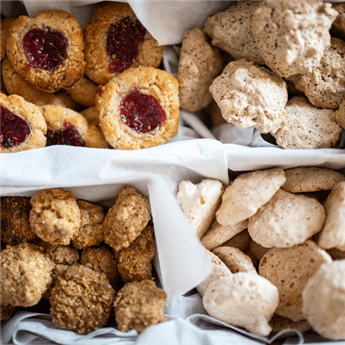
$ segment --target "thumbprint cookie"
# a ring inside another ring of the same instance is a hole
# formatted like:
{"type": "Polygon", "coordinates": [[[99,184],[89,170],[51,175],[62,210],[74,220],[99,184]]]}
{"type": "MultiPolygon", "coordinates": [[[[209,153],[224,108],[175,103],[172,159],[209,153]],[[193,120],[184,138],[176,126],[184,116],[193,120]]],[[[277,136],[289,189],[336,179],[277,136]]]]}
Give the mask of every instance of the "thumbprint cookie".
{"type": "Polygon", "coordinates": [[[156,41],[138,20],[128,4],[113,2],[103,2],[95,7],[95,11],[92,17],[86,24],[84,30],[85,52],[85,59],[87,63],[86,75],[96,83],[104,85],[115,76],[131,67],[143,66],[158,67],[161,62],[164,46],[158,46],[156,41]]]}
{"type": "Polygon", "coordinates": [[[179,104],[178,89],[179,85],[177,79],[165,71],[149,67],[140,66],[140,67],[129,69],[113,79],[108,83],[100,88],[96,100],[96,107],[100,112],[100,122],[103,133],[108,143],[113,147],[117,149],[139,149],[161,145],[166,143],[177,133],[179,118],[179,104]]]}
{"type": "Polygon", "coordinates": [[[18,74],[24,79],[42,91],[52,93],[62,88],[67,89],[73,86],[83,76],[85,67],[84,54],[84,46],[82,30],[76,18],[67,12],[60,10],[49,11],[40,12],[35,18],[30,18],[26,16],[20,16],[13,23],[8,36],[6,48],[7,54],[11,64],[18,74]]]}

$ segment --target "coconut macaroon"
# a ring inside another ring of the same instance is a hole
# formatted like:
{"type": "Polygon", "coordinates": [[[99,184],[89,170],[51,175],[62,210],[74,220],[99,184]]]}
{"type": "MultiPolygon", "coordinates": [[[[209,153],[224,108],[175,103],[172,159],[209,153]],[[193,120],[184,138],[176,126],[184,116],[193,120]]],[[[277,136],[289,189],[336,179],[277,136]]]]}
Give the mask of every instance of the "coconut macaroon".
{"type": "Polygon", "coordinates": [[[287,103],[286,112],[282,117],[282,122],[278,130],[270,133],[277,139],[277,144],[286,149],[304,149],[325,148],[329,148],[335,145],[339,138],[342,130],[340,126],[336,121],[336,115],[334,111],[329,109],[318,109],[308,102],[308,100],[303,97],[294,97],[287,103]]]}
{"type": "Polygon", "coordinates": [[[286,180],[284,171],[278,168],[276,169],[272,169],[252,172],[243,174],[237,177],[231,185],[226,188],[222,198],[222,203],[216,214],[218,222],[223,225],[234,225],[254,215],[260,207],[267,203],[284,183],[286,180]]]}
{"type": "Polygon", "coordinates": [[[219,280],[220,278],[225,277],[232,275],[232,273],[229,268],[225,265],[225,263],[218,258],[218,256],[207,250],[205,250],[205,252],[211,261],[213,268],[212,272],[203,282],[199,284],[196,288],[200,295],[203,297],[206,291],[212,283],[219,280]]]}
{"type": "Polygon", "coordinates": [[[81,217],[79,208],[75,196],[70,191],[58,189],[49,189],[39,191],[31,198],[30,202],[32,206],[30,213],[30,225],[32,230],[44,241],[54,244],[68,245],[79,229],[81,217]]]}
{"type": "Polygon", "coordinates": [[[42,248],[29,243],[25,243],[17,246],[7,246],[6,249],[2,250],[0,255],[1,273],[0,288],[1,286],[1,305],[7,305],[29,307],[38,303],[42,296],[49,286],[51,282],[51,273],[54,265],[47,254],[43,252],[42,248]]]}
{"type": "Polygon", "coordinates": [[[302,293],[303,303],[303,312],[314,329],[323,336],[335,340],[345,339],[345,260],[341,260],[322,265],[312,278],[310,279],[302,293]]]}
{"type": "Polygon", "coordinates": [[[211,85],[210,90],[222,113],[225,120],[239,127],[246,129],[254,127],[262,133],[267,133],[276,130],[279,126],[285,113],[285,108],[288,98],[287,87],[285,81],[276,74],[263,67],[256,66],[253,62],[242,59],[237,61],[231,62],[225,67],[221,75],[216,78],[211,85]]]}
{"type": "Polygon", "coordinates": [[[312,198],[301,195],[292,194],[280,189],[267,204],[261,207],[256,214],[249,219],[248,231],[253,240],[264,247],[269,248],[275,247],[280,248],[284,248],[303,243],[306,240],[321,230],[326,217],[324,208],[319,202],[312,198]]]}
{"type": "Polygon", "coordinates": [[[333,188],[324,205],[327,215],[325,223],[323,228],[319,236],[318,241],[319,246],[326,249],[329,249],[334,247],[342,251],[345,251],[345,186],[345,182],[341,182],[333,188]]]}
{"type": "Polygon", "coordinates": [[[179,82],[179,95],[181,108],[187,111],[194,112],[198,111],[206,107],[212,102],[213,98],[209,90],[209,88],[215,78],[221,71],[223,67],[223,60],[218,48],[213,47],[209,44],[205,35],[198,27],[194,29],[186,32],[183,37],[180,55],[177,79],[179,82]]]}
{"type": "Polygon", "coordinates": [[[336,110],[336,121],[341,127],[345,129],[345,100],[343,101],[342,101],[340,105],[338,110],[336,110]]]}
{"type": "Polygon", "coordinates": [[[228,225],[224,226],[220,224],[215,220],[210,228],[202,239],[202,244],[206,249],[211,250],[221,245],[229,240],[233,238],[247,228],[248,224],[248,220],[244,220],[240,222],[233,225],[228,225]]]}
{"type": "Polygon", "coordinates": [[[333,9],[331,4],[320,1],[307,0],[299,1],[278,1],[270,0],[262,3],[259,8],[253,13],[251,21],[251,29],[254,35],[259,51],[263,57],[268,67],[283,77],[311,72],[319,63],[325,51],[330,45],[330,37],[329,30],[338,13],[333,9]]]}
{"type": "Polygon", "coordinates": [[[345,52],[345,42],[337,38],[331,37],[331,45],[325,52],[320,62],[313,70],[308,73],[295,75],[289,78],[300,91],[304,92],[309,101],[315,106],[321,108],[334,109],[338,109],[340,104],[345,98],[345,60],[344,56],[345,52]]]}
{"type": "Polygon", "coordinates": [[[260,6],[261,2],[253,1],[244,1],[242,2],[238,2],[231,6],[226,11],[218,13],[211,17],[207,18],[203,29],[206,34],[212,38],[212,45],[218,47],[227,52],[237,60],[243,58],[261,65],[265,64],[265,62],[260,54],[256,44],[255,39],[251,31],[251,17],[254,11],[260,6]]]}
{"type": "Polygon", "coordinates": [[[270,334],[271,328],[268,324],[279,303],[278,289],[264,278],[256,274],[240,272],[229,276],[225,277],[218,280],[209,286],[205,293],[203,300],[204,307],[211,316],[229,324],[245,328],[252,333],[261,336],[266,336],[270,334]]]}
{"type": "Polygon", "coordinates": [[[291,193],[300,193],[313,192],[333,189],[334,186],[340,182],[345,181],[345,176],[339,172],[325,168],[311,167],[298,167],[291,169],[285,170],[285,175],[287,179],[285,183],[281,188],[291,193]]]}
{"type": "Polygon", "coordinates": [[[308,281],[312,277],[322,264],[332,262],[330,255],[320,248],[313,242],[309,240],[304,243],[288,248],[273,248],[266,253],[260,262],[259,269],[259,274],[267,279],[278,288],[279,296],[279,304],[275,313],[296,322],[301,321],[306,318],[302,311],[302,292],[308,281]]]}
{"type": "Polygon", "coordinates": [[[106,85],[101,87],[96,98],[96,107],[100,112],[100,120],[102,131],[106,139],[111,146],[117,149],[139,149],[161,145],[166,143],[177,133],[179,120],[179,112],[178,81],[170,74],[162,70],[150,67],[141,66],[136,68],[130,68],[111,80],[106,85]]]}
{"type": "Polygon", "coordinates": [[[223,191],[222,183],[216,180],[207,179],[196,185],[189,181],[182,181],[179,185],[179,190],[177,196],[177,200],[184,212],[191,227],[200,239],[202,238],[215,216],[215,213],[220,204],[223,191]]]}

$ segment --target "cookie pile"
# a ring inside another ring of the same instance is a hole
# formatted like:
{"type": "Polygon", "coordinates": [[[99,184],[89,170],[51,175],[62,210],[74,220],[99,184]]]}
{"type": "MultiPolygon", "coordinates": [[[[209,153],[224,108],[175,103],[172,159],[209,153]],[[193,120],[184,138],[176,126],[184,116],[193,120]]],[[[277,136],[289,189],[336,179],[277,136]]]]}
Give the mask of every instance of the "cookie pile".
{"type": "Polygon", "coordinates": [[[160,145],[166,143],[177,133],[179,118],[178,82],[174,77],[162,70],[157,69],[161,63],[164,46],[158,46],[156,41],[139,21],[128,4],[113,2],[102,2],[96,6],[93,16],[82,29],[74,16],[62,10],[52,10],[40,12],[35,18],[23,16],[1,20],[1,42],[2,78],[0,103],[1,107],[1,120],[0,153],[14,152],[53,145],[67,145],[100,148],[137,149],[160,145]]]}
{"type": "Polygon", "coordinates": [[[204,307],[210,315],[229,324],[242,327],[257,335],[264,336],[289,328],[295,328],[303,333],[312,327],[323,336],[333,339],[345,339],[345,326],[344,322],[345,298],[345,175],[325,168],[307,167],[285,170],[277,168],[240,174],[224,191],[221,182],[213,180],[205,180],[196,185],[188,181],[181,182],[177,198],[192,228],[200,239],[213,265],[213,272],[196,288],[203,298],[204,307]]]}
{"type": "Polygon", "coordinates": [[[9,320],[17,307],[30,307],[35,305],[43,298],[49,300],[51,313],[55,327],[77,331],[81,334],[87,334],[107,324],[113,307],[118,330],[125,332],[135,328],[139,333],[163,320],[167,294],[154,283],[152,275],[152,260],[156,251],[153,228],[150,224],[149,200],[146,196],[140,195],[131,186],[123,186],[115,203],[105,215],[103,207],[76,198],[70,191],[59,189],[40,190],[31,199],[23,197],[6,197],[1,202],[1,251],[0,258],[1,280],[1,320],[9,320]]]}

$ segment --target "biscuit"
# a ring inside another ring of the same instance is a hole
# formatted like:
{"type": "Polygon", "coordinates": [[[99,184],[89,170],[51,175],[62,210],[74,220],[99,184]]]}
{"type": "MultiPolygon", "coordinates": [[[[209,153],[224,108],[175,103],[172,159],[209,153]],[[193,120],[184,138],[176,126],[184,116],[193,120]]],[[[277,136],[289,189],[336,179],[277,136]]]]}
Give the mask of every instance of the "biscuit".
{"type": "Polygon", "coordinates": [[[38,13],[35,18],[30,18],[26,16],[21,16],[13,22],[7,41],[6,49],[7,55],[15,71],[24,79],[42,91],[52,93],[62,88],[67,89],[71,87],[83,76],[85,67],[84,54],[84,46],[82,30],[76,18],[67,12],[60,10],[49,10],[38,13]]]}
{"type": "Polygon", "coordinates": [[[224,190],[222,183],[216,180],[207,179],[196,185],[189,181],[182,181],[179,185],[179,190],[177,194],[177,201],[181,206],[187,219],[189,224],[198,237],[201,239],[209,227],[215,216],[215,213],[221,202],[221,196],[224,190]]]}
{"type": "Polygon", "coordinates": [[[233,274],[238,272],[257,273],[255,268],[250,258],[246,255],[239,249],[225,246],[220,246],[216,248],[211,251],[216,255],[223,261],[233,274]]]}
{"type": "Polygon", "coordinates": [[[12,17],[8,17],[8,18],[1,19],[0,23],[1,25],[1,29],[0,34],[1,32],[0,43],[0,60],[2,61],[6,56],[6,46],[7,40],[12,24],[15,20],[17,18],[12,17]]]}
{"type": "Polygon", "coordinates": [[[109,148],[109,147],[100,129],[93,125],[88,123],[85,117],[70,109],[57,105],[50,105],[42,107],[43,116],[46,122],[48,130],[46,135],[47,139],[47,146],[56,145],[66,145],[87,147],[100,148],[109,148]]]}
{"type": "Polygon", "coordinates": [[[178,81],[170,74],[164,71],[150,67],[141,66],[136,68],[131,68],[122,73],[117,77],[113,78],[110,82],[101,88],[96,98],[96,107],[100,112],[100,120],[102,131],[106,139],[111,146],[117,149],[140,149],[165,144],[177,133],[179,120],[179,112],[178,81]]]}
{"type": "Polygon", "coordinates": [[[275,312],[279,315],[287,318],[295,322],[301,321],[306,318],[302,311],[302,292],[308,281],[316,272],[322,264],[327,263],[332,261],[331,257],[323,250],[318,247],[314,242],[307,240],[305,243],[288,248],[273,248],[266,253],[260,261],[259,270],[259,275],[267,279],[278,288],[279,296],[279,304],[275,312]]]}
{"type": "Polygon", "coordinates": [[[294,322],[287,318],[281,316],[275,313],[269,323],[273,333],[278,333],[287,329],[294,329],[302,333],[303,333],[311,329],[311,327],[310,323],[306,320],[298,321],[299,322],[294,322]]]}
{"type": "Polygon", "coordinates": [[[336,110],[336,121],[344,130],[345,128],[345,100],[340,103],[338,110],[336,110]]]}
{"type": "Polygon", "coordinates": [[[298,90],[304,92],[310,103],[319,108],[338,109],[342,101],[345,100],[345,71],[345,61],[344,57],[345,51],[345,42],[337,38],[331,37],[331,45],[325,52],[319,64],[309,73],[293,75],[289,78],[295,85],[298,90]]]}
{"type": "Polygon", "coordinates": [[[322,230],[320,234],[318,239],[318,243],[321,248],[329,249],[335,247],[342,251],[345,251],[345,234],[344,230],[345,218],[345,182],[340,182],[333,188],[324,205],[326,212],[327,216],[322,230]]]}
{"type": "Polygon", "coordinates": [[[231,62],[225,67],[221,75],[216,78],[210,87],[211,92],[222,113],[225,120],[239,127],[246,129],[254,127],[262,133],[267,133],[276,130],[279,126],[285,113],[285,106],[288,99],[287,86],[284,80],[276,74],[263,67],[257,66],[252,62],[243,59],[237,61],[231,62]]]}
{"type": "MultiPolygon", "coordinates": [[[[244,230],[233,237],[227,241],[223,243],[223,246],[235,247],[236,248],[244,252],[245,252],[251,241],[251,239],[247,230],[244,230]]],[[[247,224],[248,220],[245,220],[246,224],[247,224]]]]}
{"type": "Polygon", "coordinates": [[[284,170],[277,168],[275,169],[271,169],[246,173],[237,177],[231,185],[227,187],[222,197],[222,203],[216,214],[218,222],[223,225],[234,225],[254,215],[258,210],[262,206],[268,202],[282,185],[284,184],[286,180],[284,170]]]}
{"type": "Polygon", "coordinates": [[[279,303],[278,289],[264,278],[252,273],[240,272],[220,279],[209,286],[205,293],[203,300],[204,307],[210,316],[232,325],[246,328],[250,332],[259,336],[266,336],[270,334],[271,328],[268,323],[279,303]]]}
{"type": "Polygon", "coordinates": [[[8,153],[21,151],[43,147],[46,145],[46,139],[45,135],[47,130],[47,126],[41,111],[36,105],[25,101],[22,97],[15,95],[7,96],[1,93],[0,96],[1,118],[0,131],[0,153],[8,153]]]}
{"type": "Polygon", "coordinates": [[[330,46],[330,38],[329,29],[331,28],[332,22],[337,17],[337,12],[333,9],[331,4],[320,1],[307,0],[295,1],[278,1],[270,0],[261,3],[260,7],[253,14],[251,20],[251,29],[256,41],[259,50],[267,65],[271,70],[284,77],[311,72],[319,63],[325,51],[330,46]]]}
{"type": "Polygon", "coordinates": [[[80,114],[84,116],[90,124],[100,127],[100,120],[99,118],[100,114],[96,107],[89,107],[80,112],[80,114]]]}
{"type": "Polygon", "coordinates": [[[249,219],[248,231],[252,239],[263,247],[270,248],[275,247],[280,248],[284,248],[303,243],[306,240],[321,230],[325,219],[325,211],[322,205],[314,199],[302,195],[292,194],[280,189],[272,198],[269,202],[260,208],[256,214],[249,219]]]}
{"type": "Polygon", "coordinates": [[[91,107],[95,105],[95,98],[98,92],[98,86],[87,78],[83,77],[76,83],[72,87],[68,89],[68,92],[71,96],[74,101],[86,107],[91,107]]]}
{"type": "Polygon", "coordinates": [[[218,13],[211,17],[207,18],[203,29],[206,34],[212,38],[211,44],[227,52],[237,60],[244,58],[262,66],[265,62],[260,54],[256,44],[255,39],[251,31],[251,17],[253,13],[260,6],[261,2],[255,1],[244,1],[242,2],[238,2],[231,6],[226,11],[218,13]]]}
{"type": "Polygon", "coordinates": [[[306,98],[296,97],[288,101],[286,108],[286,114],[282,116],[282,122],[279,129],[271,134],[276,138],[277,144],[286,149],[302,149],[329,148],[334,146],[339,139],[342,130],[336,121],[336,115],[334,111],[329,109],[319,109],[311,105],[306,98]]]}
{"type": "Polygon", "coordinates": [[[339,172],[324,168],[310,167],[299,167],[297,168],[289,169],[285,171],[285,175],[287,179],[285,183],[281,188],[291,193],[300,193],[313,192],[325,190],[331,190],[334,186],[340,182],[345,181],[345,176],[339,172]]]}
{"type": "Polygon", "coordinates": [[[312,278],[308,282],[302,294],[303,302],[303,312],[314,329],[316,331],[323,336],[330,339],[337,340],[345,339],[345,288],[344,284],[345,278],[345,260],[338,260],[322,265],[312,278]]]}
{"type": "Polygon", "coordinates": [[[163,51],[166,46],[157,46],[157,42],[141,24],[128,4],[113,2],[104,2],[95,6],[95,11],[92,17],[86,24],[84,28],[85,54],[85,59],[87,63],[86,75],[97,84],[103,85],[130,67],[147,66],[158,68],[161,62],[163,51]]]}
{"type": "Polygon", "coordinates": [[[30,202],[32,206],[30,213],[30,225],[32,230],[44,241],[54,244],[68,245],[73,237],[77,232],[80,226],[80,211],[75,197],[70,191],[58,189],[48,189],[39,191],[31,198],[30,202]]]}
{"type": "Polygon", "coordinates": [[[216,76],[218,76],[223,67],[223,61],[218,48],[213,47],[209,44],[205,35],[198,27],[194,29],[186,32],[183,37],[180,55],[177,78],[179,82],[179,95],[181,108],[190,112],[196,112],[208,106],[213,99],[211,94],[209,88],[216,76]]]}

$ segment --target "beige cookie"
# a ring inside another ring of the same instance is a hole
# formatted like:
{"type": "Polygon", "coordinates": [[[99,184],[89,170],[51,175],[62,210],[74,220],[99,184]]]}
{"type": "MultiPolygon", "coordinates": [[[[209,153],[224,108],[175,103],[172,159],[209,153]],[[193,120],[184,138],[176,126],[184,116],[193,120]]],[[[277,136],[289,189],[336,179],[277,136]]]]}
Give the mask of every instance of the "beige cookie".
{"type": "Polygon", "coordinates": [[[258,261],[260,261],[265,254],[271,249],[267,248],[266,248],[255,242],[256,241],[251,240],[250,242],[249,249],[253,254],[258,261]]]}
{"type": "Polygon", "coordinates": [[[222,278],[210,285],[206,291],[203,300],[204,307],[211,316],[222,321],[235,326],[243,327],[255,335],[266,336],[270,334],[271,328],[268,323],[277,307],[279,302],[278,289],[264,278],[256,274],[240,272],[230,276],[222,278]]]}
{"type": "Polygon", "coordinates": [[[289,78],[300,91],[304,92],[309,101],[315,106],[321,108],[334,109],[338,109],[340,104],[345,98],[345,61],[344,57],[345,51],[345,42],[337,38],[331,37],[331,45],[325,52],[319,64],[309,73],[295,75],[289,78]]]}
{"type": "Polygon", "coordinates": [[[295,322],[287,318],[281,316],[275,313],[269,323],[270,327],[271,326],[273,334],[274,333],[278,333],[284,330],[289,329],[294,329],[302,333],[303,333],[311,329],[311,327],[310,323],[306,320],[295,322]]]}
{"type": "Polygon", "coordinates": [[[98,92],[98,86],[87,78],[83,76],[72,88],[68,89],[68,93],[70,94],[74,101],[86,107],[91,107],[95,105],[95,98],[98,92]]]}
{"type": "Polygon", "coordinates": [[[326,212],[327,216],[322,231],[319,236],[318,241],[319,246],[323,248],[328,249],[335,247],[343,251],[345,250],[345,186],[345,182],[339,182],[332,190],[324,205],[326,212]]]}
{"type": "Polygon", "coordinates": [[[1,28],[0,47],[0,60],[3,60],[6,56],[6,46],[7,40],[10,30],[12,24],[15,20],[17,18],[12,17],[8,17],[8,18],[1,19],[0,24],[1,22],[1,28]]]}
{"type": "Polygon", "coordinates": [[[212,123],[213,127],[215,127],[222,124],[226,124],[227,122],[223,117],[220,109],[216,102],[215,103],[214,98],[207,108],[207,112],[212,123]]]}
{"type": "Polygon", "coordinates": [[[251,28],[255,38],[259,51],[263,57],[268,67],[280,75],[286,77],[297,74],[311,72],[318,65],[325,51],[330,45],[330,36],[329,31],[333,20],[337,17],[337,12],[331,8],[331,4],[320,1],[309,0],[291,1],[286,0],[282,1],[269,0],[262,3],[259,8],[253,13],[251,21],[251,28]]]}
{"type": "Polygon", "coordinates": [[[223,67],[223,61],[218,48],[213,47],[209,44],[205,35],[198,27],[194,29],[186,32],[183,37],[180,55],[177,79],[179,82],[179,95],[181,108],[187,111],[192,112],[199,111],[209,105],[213,99],[211,94],[209,88],[213,81],[221,71],[223,67]]]}
{"type": "Polygon", "coordinates": [[[336,110],[336,121],[344,130],[345,128],[345,99],[344,102],[343,100],[339,106],[338,110],[336,110]]]}
{"type": "Polygon", "coordinates": [[[336,184],[340,182],[345,181],[345,176],[339,172],[325,168],[309,167],[299,167],[297,168],[289,169],[285,171],[285,175],[287,179],[285,183],[281,188],[291,193],[300,193],[313,192],[325,190],[331,190],[336,184]]]}
{"type": "MultiPolygon", "coordinates": [[[[251,241],[251,239],[247,230],[243,230],[245,231],[242,231],[227,241],[222,244],[224,246],[234,247],[244,252],[245,252],[249,245],[251,241]]],[[[247,223],[247,219],[245,222],[247,223]]]]}
{"type": "Polygon", "coordinates": [[[232,184],[226,188],[222,198],[222,203],[216,214],[218,222],[223,225],[234,225],[254,215],[258,210],[258,209],[269,201],[277,191],[286,181],[284,170],[277,168],[246,173],[238,176],[232,184]]]}
{"type": "Polygon", "coordinates": [[[325,211],[322,205],[314,199],[301,195],[292,194],[280,189],[267,204],[261,207],[256,214],[249,219],[248,231],[253,240],[264,247],[269,248],[275,247],[280,248],[284,248],[303,243],[306,240],[321,230],[325,219],[325,211]]]}
{"type": "Polygon", "coordinates": [[[279,304],[276,313],[295,322],[305,320],[306,318],[302,311],[302,292],[308,281],[312,277],[322,264],[327,263],[332,261],[331,257],[323,250],[317,246],[314,242],[308,240],[305,243],[288,248],[273,248],[264,255],[260,262],[259,269],[259,274],[267,279],[278,288],[279,296],[279,304]]]}
{"type": "Polygon", "coordinates": [[[276,138],[277,144],[286,149],[304,149],[327,148],[334,146],[339,139],[342,130],[336,121],[336,116],[334,111],[329,109],[319,109],[311,105],[306,98],[299,97],[295,97],[288,102],[286,108],[286,113],[282,118],[282,122],[279,129],[271,134],[276,138]]]}
{"type": "Polygon", "coordinates": [[[227,52],[237,60],[243,58],[260,65],[266,64],[260,54],[256,44],[255,39],[251,31],[251,17],[254,11],[260,6],[261,2],[255,1],[244,1],[242,2],[238,2],[231,6],[226,11],[218,13],[211,17],[207,18],[203,29],[206,34],[212,38],[211,44],[227,52]]]}
{"type": "Polygon", "coordinates": [[[345,339],[345,260],[340,260],[322,265],[312,278],[310,279],[302,293],[303,303],[303,312],[314,329],[316,331],[323,336],[335,340],[345,339]]]}
{"type": "Polygon", "coordinates": [[[202,243],[206,249],[211,250],[226,242],[230,240],[247,228],[248,220],[244,220],[236,224],[232,225],[227,225],[223,226],[215,220],[211,227],[202,239],[202,243]]]}
{"type": "Polygon", "coordinates": [[[226,265],[232,273],[244,272],[253,273],[257,273],[255,268],[250,258],[237,248],[224,246],[220,246],[216,248],[211,251],[220,258],[226,265]]]}
{"type": "Polygon", "coordinates": [[[237,61],[231,62],[225,67],[221,75],[216,78],[211,85],[210,90],[214,98],[221,110],[223,116],[226,121],[245,129],[254,127],[262,133],[267,133],[276,130],[279,126],[285,113],[285,106],[288,99],[287,88],[285,81],[280,77],[266,68],[257,66],[252,62],[243,59],[237,61]]]}

